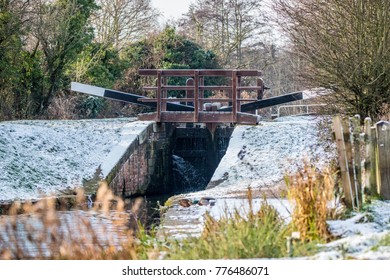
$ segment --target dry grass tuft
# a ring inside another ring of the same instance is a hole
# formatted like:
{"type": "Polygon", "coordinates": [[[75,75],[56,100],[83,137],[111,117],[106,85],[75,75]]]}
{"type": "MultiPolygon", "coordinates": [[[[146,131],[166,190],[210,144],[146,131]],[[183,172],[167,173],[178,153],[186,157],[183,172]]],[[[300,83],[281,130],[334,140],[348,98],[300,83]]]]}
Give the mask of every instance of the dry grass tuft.
{"type": "Polygon", "coordinates": [[[303,241],[328,240],[330,235],[326,221],[329,213],[329,204],[333,197],[334,193],[334,182],[331,174],[328,169],[321,173],[312,168],[306,163],[304,169],[296,174],[296,176],[286,177],[286,183],[288,187],[288,196],[294,206],[292,217],[293,230],[300,232],[301,240],[303,241]]]}
{"type": "Polygon", "coordinates": [[[88,209],[84,193],[80,190],[77,194],[78,209],[74,211],[56,211],[56,202],[54,198],[43,199],[36,203],[14,203],[10,209],[9,216],[0,216],[0,259],[137,259],[137,247],[134,237],[134,231],[128,229],[128,213],[124,212],[124,203],[122,199],[114,195],[104,182],[99,189],[92,209],[88,209]]]}

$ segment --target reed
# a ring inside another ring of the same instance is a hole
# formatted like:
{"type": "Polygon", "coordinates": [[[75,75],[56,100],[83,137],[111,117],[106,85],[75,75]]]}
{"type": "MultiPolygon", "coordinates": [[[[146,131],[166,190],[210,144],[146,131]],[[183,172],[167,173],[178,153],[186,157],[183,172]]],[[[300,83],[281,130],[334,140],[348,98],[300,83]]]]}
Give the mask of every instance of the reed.
{"type": "Polygon", "coordinates": [[[137,259],[137,247],[133,231],[128,229],[127,221],[124,210],[124,204],[123,200],[115,196],[104,182],[98,190],[94,204],[92,209],[87,209],[87,202],[82,190],[77,191],[77,209],[72,212],[57,211],[56,200],[52,198],[43,199],[35,203],[28,202],[24,203],[14,203],[10,209],[8,216],[0,216],[0,259],[121,259],[137,259]]]}
{"type": "Polygon", "coordinates": [[[296,175],[285,178],[288,189],[288,196],[293,205],[294,209],[292,215],[292,222],[293,230],[299,232],[302,241],[327,241],[331,236],[326,222],[328,215],[330,212],[329,208],[330,202],[333,198],[334,184],[333,176],[329,170],[325,170],[324,172],[318,172],[307,164],[305,164],[304,168],[299,172],[296,175]]]}

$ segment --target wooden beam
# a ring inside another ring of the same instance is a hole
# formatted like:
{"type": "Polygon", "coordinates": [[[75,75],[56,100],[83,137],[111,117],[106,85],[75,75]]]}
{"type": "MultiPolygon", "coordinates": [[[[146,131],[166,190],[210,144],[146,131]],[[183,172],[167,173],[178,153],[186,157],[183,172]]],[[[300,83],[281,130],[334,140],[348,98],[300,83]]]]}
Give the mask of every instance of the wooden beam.
{"type": "MultiPolygon", "coordinates": [[[[200,123],[230,123],[233,117],[231,112],[220,112],[209,111],[205,112],[199,112],[198,121],[200,123]]],[[[194,116],[192,112],[161,112],[161,122],[178,123],[193,123],[194,116]]],[[[244,113],[237,113],[237,123],[239,124],[254,125],[258,123],[258,117],[255,115],[244,113]]],[[[157,117],[157,113],[150,113],[146,114],[141,114],[138,116],[139,120],[146,121],[156,121],[157,117]]]]}
{"type": "MultiPolygon", "coordinates": [[[[299,100],[302,100],[302,92],[295,92],[293,93],[292,93],[280,96],[274,97],[269,98],[253,102],[248,103],[241,105],[241,110],[242,112],[246,112],[273,106],[299,100]]],[[[231,106],[220,109],[219,111],[230,111],[232,110],[232,106],[231,106]]]]}
{"type": "MultiPolygon", "coordinates": [[[[238,76],[242,76],[253,77],[260,76],[262,75],[261,71],[255,70],[234,70],[212,69],[201,69],[199,70],[195,70],[199,72],[199,76],[221,76],[219,77],[227,76],[231,76],[233,71],[236,71],[238,76]]],[[[190,77],[194,77],[194,69],[165,69],[161,71],[162,76],[169,76],[173,77],[175,76],[190,77]]],[[[146,76],[156,76],[159,69],[139,69],[138,71],[139,75],[146,76]]]]}
{"type": "MultiPolygon", "coordinates": [[[[91,95],[105,98],[123,102],[135,104],[148,107],[155,108],[158,106],[156,101],[147,104],[145,103],[149,101],[139,101],[142,100],[148,100],[148,98],[144,96],[113,90],[103,88],[75,82],[71,82],[71,90],[91,95]]],[[[195,109],[191,106],[171,103],[167,103],[167,110],[172,111],[192,111],[195,109]]]]}

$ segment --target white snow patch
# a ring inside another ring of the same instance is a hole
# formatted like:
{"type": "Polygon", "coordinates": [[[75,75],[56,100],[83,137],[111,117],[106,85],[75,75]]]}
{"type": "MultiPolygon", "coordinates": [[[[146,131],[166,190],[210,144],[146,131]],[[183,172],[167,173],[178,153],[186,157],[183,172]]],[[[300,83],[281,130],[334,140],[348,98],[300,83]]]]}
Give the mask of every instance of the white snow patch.
{"type": "Polygon", "coordinates": [[[125,151],[127,145],[135,139],[137,134],[148,126],[151,122],[134,122],[135,119],[107,119],[101,120],[55,121],[13,121],[0,123],[0,200],[6,201],[20,199],[36,199],[44,195],[51,195],[66,189],[81,186],[85,180],[89,180],[97,176],[104,177],[125,151]]]}
{"type": "Polygon", "coordinates": [[[351,218],[344,220],[328,221],[329,226],[331,233],[341,238],[320,247],[322,251],[313,257],[315,259],[343,259],[347,258],[364,259],[390,259],[390,246],[377,246],[380,240],[390,233],[390,201],[374,201],[369,207],[369,211],[364,213],[357,213],[351,218]]]}
{"type": "Polygon", "coordinates": [[[257,188],[273,186],[284,179],[285,174],[291,174],[297,172],[303,165],[304,161],[312,162],[319,168],[325,167],[335,155],[327,152],[319,141],[317,123],[321,119],[308,116],[304,117],[293,117],[281,118],[274,122],[263,122],[257,126],[237,126],[232,135],[227,152],[222,159],[213,176],[207,188],[216,186],[215,190],[211,189],[206,191],[211,195],[224,193],[236,190],[244,190],[249,187],[253,188],[257,188]]]}

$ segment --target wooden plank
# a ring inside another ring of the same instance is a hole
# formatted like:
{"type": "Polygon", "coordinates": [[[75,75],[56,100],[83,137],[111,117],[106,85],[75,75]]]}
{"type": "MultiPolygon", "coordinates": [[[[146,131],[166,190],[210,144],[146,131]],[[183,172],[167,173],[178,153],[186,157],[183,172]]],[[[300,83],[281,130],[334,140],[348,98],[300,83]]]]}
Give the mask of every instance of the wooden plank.
{"type": "Polygon", "coordinates": [[[333,128],[335,135],[338,154],[338,158],[340,169],[342,183],[345,199],[346,206],[350,208],[355,208],[355,199],[351,182],[346,147],[345,143],[349,141],[349,139],[344,139],[345,135],[342,123],[342,120],[340,116],[334,116],[333,119],[333,128]]]}
{"type": "Polygon", "coordinates": [[[200,90],[221,90],[228,91],[232,90],[231,86],[206,86],[202,85],[198,88],[200,88],[200,90]]]}
{"type": "Polygon", "coordinates": [[[242,90],[255,91],[261,90],[263,88],[260,86],[241,86],[237,87],[238,90],[242,90]]]}
{"type": "MultiPolygon", "coordinates": [[[[219,112],[209,111],[207,112],[199,112],[199,122],[208,124],[225,123],[231,123],[232,117],[232,112],[219,112]]],[[[161,122],[180,123],[193,123],[193,117],[194,117],[192,112],[161,112],[161,122]]],[[[238,113],[237,116],[238,122],[239,124],[254,125],[258,124],[258,117],[255,115],[244,113],[238,113]]],[[[142,121],[156,121],[157,117],[157,113],[138,114],[138,119],[142,121]]]]}
{"type": "MultiPolygon", "coordinates": [[[[250,76],[254,77],[262,75],[261,71],[255,70],[238,70],[210,69],[198,69],[199,76],[227,76],[225,77],[231,76],[233,71],[236,71],[238,76],[245,76],[250,77],[250,76]]],[[[139,69],[137,74],[144,76],[156,76],[158,71],[161,71],[162,76],[171,76],[171,77],[175,76],[194,77],[194,69],[166,69],[162,70],[154,69],[139,69]]]]}
{"type": "Polygon", "coordinates": [[[237,112],[237,123],[239,124],[254,125],[258,124],[259,120],[258,116],[253,114],[243,113],[239,112],[238,114],[237,112]]]}
{"type": "MultiPolygon", "coordinates": [[[[214,112],[210,111],[208,112],[199,112],[198,117],[198,122],[205,123],[219,123],[230,122],[232,117],[232,113],[228,112],[214,112]]],[[[193,123],[194,121],[194,117],[193,113],[187,112],[162,112],[161,120],[162,122],[185,123],[190,122],[188,123],[193,123]]]]}
{"type": "Polygon", "coordinates": [[[358,208],[362,206],[363,201],[362,184],[361,160],[360,149],[360,135],[361,133],[360,116],[356,115],[352,118],[350,118],[351,128],[352,133],[351,137],[352,143],[351,141],[353,156],[352,160],[353,162],[353,169],[354,181],[355,191],[357,198],[358,208]]]}
{"type": "Polygon", "coordinates": [[[162,112],[161,117],[161,122],[181,123],[193,123],[194,121],[194,113],[192,112],[162,112]]]}
{"type": "Polygon", "coordinates": [[[157,121],[157,113],[155,112],[153,113],[148,113],[142,114],[138,114],[138,119],[141,121],[157,121]]]}
{"type": "Polygon", "coordinates": [[[343,128],[346,155],[348,164],[348,168],[350,181],[355,206],[357,210],[360,208],[360,205],[358,197],[357,190],[354,177],[355,177],[354,170],[353,158],[352,143],[353,143],[352,136],[350,128],[350,123],[349,119],[343,119],[341,123],[343,128]]]}
{"type": "Polygon", "coordinates": [[[372,195],[377,195],[378,193],[376,179],[376,168],[375,145],[375,130],[372,135],[372,122],[371,118],[367,117],[364,122],[364,126],[365,152],[365,160],[364,164],[365,172],[365,181],[364,183],[366,192],[372,195]],[[373,136],[374,133],[374,138],[373,136]]]}
{"type": "Polygon", "coordinates": [[[382,198],[389,200],[390,198],[390,123],[385,121],[381,121],[376,124],[377,137],[378,145],[378,161],[380,177],[379,186],[379,193],[382,198]]]}

